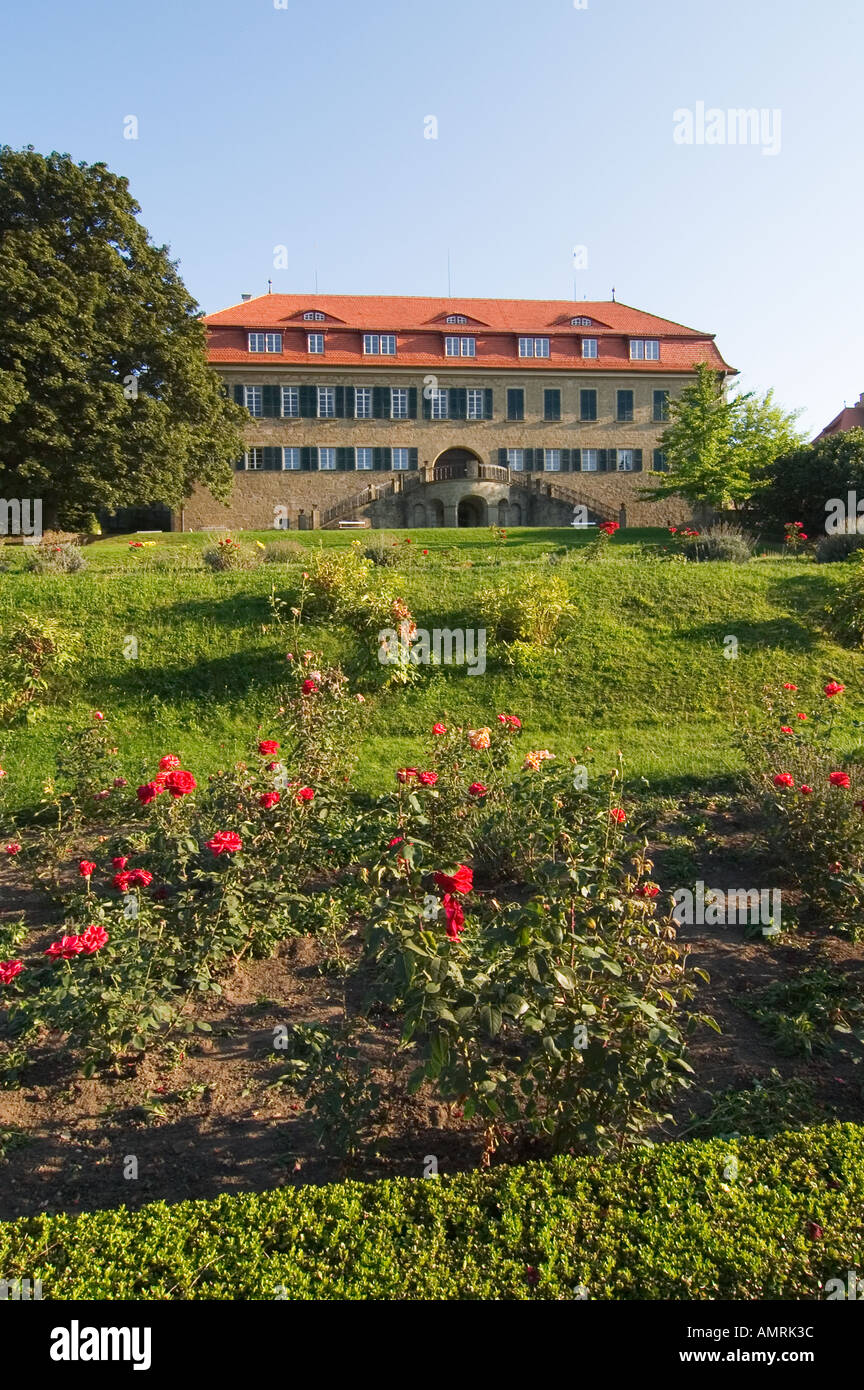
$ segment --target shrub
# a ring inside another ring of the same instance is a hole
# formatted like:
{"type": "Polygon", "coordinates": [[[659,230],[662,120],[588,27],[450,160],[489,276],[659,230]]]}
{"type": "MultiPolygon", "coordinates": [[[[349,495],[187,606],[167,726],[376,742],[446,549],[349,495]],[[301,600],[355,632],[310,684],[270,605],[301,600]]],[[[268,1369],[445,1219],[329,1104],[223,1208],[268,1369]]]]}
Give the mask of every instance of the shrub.
{"type": "Polygon", "coordinates": [[[78,545],[72,542],[63,542],[55,544],[42,544],[36,547],[27,547],[28,554],[25,563],[25,569],[31,573],[42,574],[68,574],[79,573],[87,569],[87,562],[78,545]]]}
{"type": "Polygon", "coordinates": [[[260,552],[256,547],[235,540],[227,536],[218,539],[215,544],[205,547],[202,553],[202,560],[206,567],[217,572],[225,571],[246,570],[254,568],[261,562],[260,552]]]}
{"type": "Polygon", "coordinates": [[[402,549],[394,537],[385,532],[375,530],[363,550],[363,556],[375,565],[387,567],[394,567],[400,564],[404,554],[402,549]]]}
{"type": "MultiPolygon", "coordinates": [[[[858,646],[864,644],[864,551],[857,549],[853,555],[848,571],[841,575],[835,596],[826,609],[830,625],[840,639],[858,646]]],[[[854,537],[842,538],[836,536],[836,540],[845,539],[854,540],[859,538],[854,537]]]]}
{"type": "Polygon", "coordinates": [[[386,627],[390,620],[390,606],[396,596],[392,580],[374,572],[373,562],[364,556],[362,543],[354,542],[349,549],[314,549],[309,556],[302,597],[303,614],[345,624],[364,630],[371,626],[386,627]]]}
{"type": "Polygon", "coordinates": [[[506,644],[521,641],[538,647],[550,645],[572,610],[567,583],[562,577],[545,568],[539,571],[526,569],[514,577],[503,578],[480,592],[477,603],[485,625],[496,639],[506,644]]]}
{"type": "Polygon", "coordinates": [[[841,533],[822,536],[817,544],[815,553],[817,562],[822,563],[830,563],[845,560],[864,546],[864,535],[841,533]]]}
{"type": "Polygon", "coordinates": [[[0,720],[8,720],[25,709],[29,715],[57,694],[65,673],[76,661],[80,647],[80,635],[67,630],[57,619],[22,613],[18,619],[0,634],[0,720]]]}
{"type": "Polygon", "coordinates": [[[306,561],[309,551],[301,543],[293,540],[279,540],[266,543],[262,557],[265,564],[283,564],[306,561]]]}
{"type": "Polygon", "coordinates": [[[692,536],[682,536],[682,552],[691,560],[699,562],[716,560],[743,563],[751,559],[755,548],[754,540],[738,527],[723,522],[692,536]]]}

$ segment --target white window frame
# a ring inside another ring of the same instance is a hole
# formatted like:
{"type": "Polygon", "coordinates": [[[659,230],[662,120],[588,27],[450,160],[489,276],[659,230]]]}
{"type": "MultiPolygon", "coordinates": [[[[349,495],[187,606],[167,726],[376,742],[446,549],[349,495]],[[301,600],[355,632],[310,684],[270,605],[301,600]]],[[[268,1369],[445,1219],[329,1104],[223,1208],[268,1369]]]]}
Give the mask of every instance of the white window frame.
{"type": "Polygon", "coordinates": [[[410,467],[410,449],[406,446],[394,446],[392,450],[391,461],[391,468],[395,471],[407,471],[410,467]],[[397,456],[401,457],[404,456],[404,462],[397,462],[397,456]]]}
{"type": "Polygon", "coordinates": [[[594,471],[599,471],[599,449],[589,448],[583,448],[580,452],[580,463],[581,471],[585,472],[594,471]]]}
{"type": "Polygon", "coordinates": [[[372,446],[357,446],[355,453],[355,471],[371,471],[374,466],[374,458],[372,446]]]}
{"type": "Polygon", "coordinates": [[[303,315],[304,321],[312,321],[321,322],[325,321],[325,314],[320,311],[306,311],[303,315]]]}
{"type": "Polygon", "coordinates": [[[335,386],[322,386],[318,385],[316,389],[316,412],[317,418],[325,418],[330,419],[335,418],[335,386]],[[326,407],[333,407],[322,409],[322,404],[326,407]]]}
{"type": "Polygon", "coordinates": [[[466,418],[470,420],[481,420],[485,418],[484,411],[484,390],[481,388],[468,388],[466,396],[466,418]]]}
{"type": "Polygon", "coordinates": [[[630,360],[651,360],[656,361],[660,359],[659,339],[630,339],[630,360]]]}
{"type": "Polygon", "coordinates": [[[371,419],[373,405],[372,386],[355,387],[355,418],[362,419],[371,419]],[[361,398],[365,409],[360,408],[361,398]]]}
{"type": "Polygon", "coordinates": [[[301,468],[301,449],[297,446],[283,446],[283,471],[299,471],[301,468]]]}
{"type": "Polygon", "coordinates": [[[562,452],[560,448],[545,448],[543,452],[543,467],[544,471],[549,471],[558,472],[562,471],[562,460],[561,456],[562,452]]]}
{"type": "Polygon", "coordinates": [[[572,326],[588,327],[592,326],[593,322],[590,318],[584,317],[571,318],[570,322],[572,326]]]}
{"type": "Polygon", "coordinates": [[[476,339],[471,336],[447,335],[445,339],[445,357],[476,357],[476,339]]]}
{"type": "Polygon", "coordinates": [[[583,359],[597,359],[598,355],[598,339],[591,337],[583,337],[581,345],[583,359]]]}
{"type": "Polygon", "coordinates": [[[244,404],[248,412],[254,417],[259,418],[262,416],[263,408],[263,395],[261,386],[244,386],[244,404]]]}
{"type": "Polygon", "coordinates": [[[404,387],[393,387],[390,392],[391,398],[391,419],[409,419],[409,399],[408,388],[404,387]]]}
{"type": "Polygon", "coordinates": [[[364,333],[363,338],[363,355],[384,356],[396,356],[396,335],[392,334],[364,333]]]}
{"type": "Polygon", "coordinates": [[[307,333],[307,352],[312,355],[324,355],[325,351],[325,342],[323,333],[307,333]]]}
{"type": "Polygon", "coordinates": [[[299,386],[282,386],[281,391],[281,412],[283,418],[299,418],[299,386]]]}
{"type": "Polygon", "coordinates": [[[247,471],[263,471],[263,448],[259,447],[248,450],[245,456],[245,465],[247,471]],[[260,461],[256,461],[260,457],[260,461]]]}
{"type": "Polygon", "coordinates": [[[546,337],[518,337],[518,354],[520,358],[550,358],[550,340],[546,337]]]}
{"type": "Polygon", "coordinates": [[[449,388],[434,388],[430,397],[430,415],[431,419],[449,419],[449,388]]]}
{"type": "Polygon", "coordinates": [[[336,471],[336,446],[318,446],[317,455],[318,471],[336,471]],[[325,464],[325,458],[328,460],[325,464]],[[329,461],[332,457],[332,462],[329,461]]]}
{"type": "Polygon", "coordinates": [[[635,450],[631,448],[618,448],[616,451],[616,470],[630,472],[635,471],[635,450]]]}
{"type": "Polygon", "coordinates": [[[455,314],[446,316],[446,323],[449,325],[463,325],[467,324],[468,320],[466,316],[458,314],[455,314]]]}
{"type": "Polygon", "coordinates": [[[507,466],[514,471],[524,471],[524,458],[525,452],[523,448],[508,448],[506,452],[507,460],[507,466]]]}
{"type": "Polygon", "coordinates": [[[271,353],[282,354],[282,333],[254,332],[249,331],[248,336],[248,352],[253,353],[271,353]]]}

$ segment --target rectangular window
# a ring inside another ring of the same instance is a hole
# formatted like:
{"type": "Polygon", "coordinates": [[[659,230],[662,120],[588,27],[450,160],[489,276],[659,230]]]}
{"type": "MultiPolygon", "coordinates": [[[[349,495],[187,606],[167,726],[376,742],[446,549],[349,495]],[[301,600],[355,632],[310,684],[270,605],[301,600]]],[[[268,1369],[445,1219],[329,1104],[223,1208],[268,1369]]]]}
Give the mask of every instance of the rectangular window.
{"type": "Polygon", "coordinates": [[[336,451],[335,447],[318,447],[318,464],[319,470],[326,471],[332,471],[336,469],[336,451]]]}
{"type": "Polygon", "coordinates": [[[596,449],[587,449],[583,448],[581,451],[581,471],[598,471],[599,459],[599,451],[596,449]]]}
{"type": "Polygon", "coordinates": [[[655,422],[663,422],[669,419],[668,411],[669,394],[668,390],[655,390],[653,393],[653,417],[655,422]]]}
{"type": "Polygon", "coordinates": [[[255,471],[263,469],[264,461],[264,453],[263,448],[254,448],[249,450],[246,456],[246,468],[250,471],[255,471]]]}
{"type": "Polygon", "coordinates": [[[244,387],[244,402],[247,409],[252,416],[262,416],[262,387],[244,387]]]}
{"type": "Polygon", "coordinates": [[[409,469],[410,450],[406,447],[394,447],[392,450],[392,470],[403,471],[409,469]]]}
{"type": "Polygon", "coordinates": [[[596,421],[598,417],[597,414],[597,391],[594,389],[584,389],[580,391],[580,421],[596,421]]]}
{"type": "Polygon", "coordinates": [[[467,419],[478,420],[484,418],[484,392],[480,389],[469,389],[467,392],[467,419]]]}
{"type": "Polygon", "coordinates": [[[582,338],[582,355],[583,359],[594,359],[598,358],[598,338],[582,338]]]}
{"type": "Polygon", "coordinates": [[[317,389],[317,414],[319,418],[333,418],[335,415],[335,387],[329,387],[319,386],[317,389]]]}
{"type": "Polygon", "coordinates": [[[630,340],[630,356],[631,360],[659,360],[660,355],[659,346],[659,340],[630,340]]]}
{"type": "Polygon", "coordinates": [[[520,337],[518,341],[518,353],[521,358],[548,358],[550,354],[549,347],[549,339],[541,337],[536,338],[528,337],[520,337]]]}
{"type": "Polygon", "coordinates": [[[559,389],[548,389],[544,391],[544,420],[549,421],[557,421],[561,419],[561,393],[559,389]]]}
{"type": "Polygon", "coordinates": [[[561,471],[561,449],[544,449],[544,471],[561,471]]]}
{"type": "Polygon", "coordinates": [[[372,418],[372,387],[357,387],[355,394],[355,418],[372,418]]]}
{"type": "Polygon", "coordinates": [[[634,449],[620,448],[617,451],[617,467],[618,471],[633,471],[634,467],[634,449]]]}
{"type": "Polygon", "coordinates": [[[633,422],[634,394],[632,390],[619,390],[617,393],[617,422],[633,422]]]}
{"type": "Polygon", "coordinates": [[[666,452],[660,449],[655,449],[653,453],[653,467],[654,471],[668,471],[667,458],[666,452]]]}
{"type": "Polygon", "coordinates": [[[282,333],[254,333],[250,332],[248,336],[249,352],[262,353],[282,353],[282,333]]]}
{"type": "Polygon", "coordinates": [[[356,452],[356,469],[361,471],[373,469],[373,449],[370,447],[357,447],[356,452]]]}
{"type": "Polygon", "coordinates": [[[396,335],[363,334],[363,352],[367,355],[396,355],[396,335]]]}
{"type": "Polygon", "coordinates": [[[476,340],[472,337],[445,336],[445,355],[449,357],[476,357],[476,340]]]}
{"type": "Polygon", "coordinates": [[[391,418],[396,419],[403,419],[408,418],[408,388],[394,388],[391,388],[391,418]]]}
{"type": "Polygon", "coordinates": [[[507,391],[507,419],[513,421],[522,421],[524,418],[524,390],[521,388],[509,388],[507,391]]]}
{"type": "Polygon", "coordinates": [[[300,469],[301,465],[300,448],[291,446],[283,448],[283,470],[288,470],[295,471],[300,469]]]}
{"type": "Polygon", "coordinates": [[[309,333],[307,336],[307,350],[309,354],[324,355],[324,335],[320,333],[309,333]]]}
{"type": "Polygon", "coordinates": [[[283,417],[299,417],[299,387],[283,387],[281,389],[281,408],[283,417]]]}
{"type": "Polygon", "coordinates": [[[509,468],[515,471],[524,471],[524,450],[520,448],[507,449],[507,463],[509,468]]]}
{"type": "Polygon", "coordinates": [[[430,400],[432,419],[447,419],[449,416],[448,388],[433,389],[430,400]]]}

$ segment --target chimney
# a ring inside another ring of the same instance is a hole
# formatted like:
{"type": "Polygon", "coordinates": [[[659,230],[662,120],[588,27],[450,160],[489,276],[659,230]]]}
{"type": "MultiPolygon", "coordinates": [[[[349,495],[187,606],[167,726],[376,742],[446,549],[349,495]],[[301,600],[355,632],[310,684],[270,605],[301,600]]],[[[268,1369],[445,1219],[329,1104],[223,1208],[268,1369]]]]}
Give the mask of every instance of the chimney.
{"type": "Polygon", "coordinates": [[[241,296],[241,302],[247,302],[251,300],[252,296],[250,293],[242,293],[241,296]]]}
{"type": "Polygon", "coordinates": [[[859,397],[858,404],[859,407],[864,408],[864,393],[863,391],[859,397]]]}

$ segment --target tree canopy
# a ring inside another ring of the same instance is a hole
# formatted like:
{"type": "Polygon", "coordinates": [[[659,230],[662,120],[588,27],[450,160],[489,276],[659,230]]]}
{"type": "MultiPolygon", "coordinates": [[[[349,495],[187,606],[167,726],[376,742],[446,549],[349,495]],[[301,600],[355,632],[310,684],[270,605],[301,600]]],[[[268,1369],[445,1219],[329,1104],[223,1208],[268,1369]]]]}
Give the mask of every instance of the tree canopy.
{"type": "Polygon", "coordinates": [[[806,533],[813,537],[825,534],[829,519],[835,526],[838,509],[830,505],[832,501],[842,503],[844,523],[838,529],[845,529],[845,520],[858,521],[855,511],[847,518],[847,498],[850,491],[864,504],[864,430],[858,428],[838,433],[799,447],[776,458],[764,470],[761,488],[756,492],[750,510],[759,523],[779,530],[787,522],[801,521],[806,533]]]}
{"type": "Polygon", "coordinates": [[[227,399],[218,376],[207,364],[205,325],[166,248],[154,245],[138,218],[140,210],[128,192],[127,180],[100,164],[74,163],[68,155],[5,147],[0,147],[0,495],[42,498],[44,517],[74,527],[100,510],[158,502],[176,508],[199,482],[222,498],[230,492],[233,461],[242,450],[242,411],[227,399]]]}

